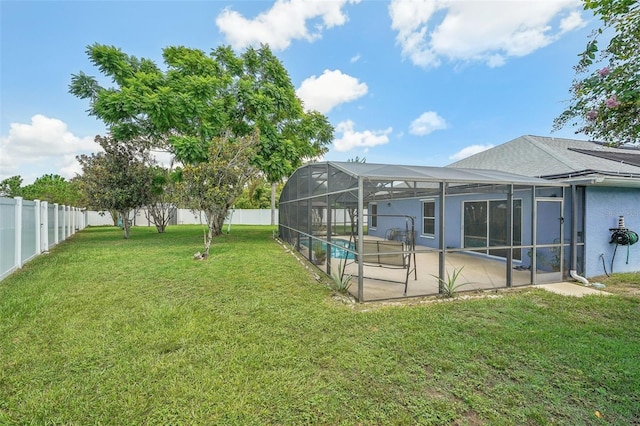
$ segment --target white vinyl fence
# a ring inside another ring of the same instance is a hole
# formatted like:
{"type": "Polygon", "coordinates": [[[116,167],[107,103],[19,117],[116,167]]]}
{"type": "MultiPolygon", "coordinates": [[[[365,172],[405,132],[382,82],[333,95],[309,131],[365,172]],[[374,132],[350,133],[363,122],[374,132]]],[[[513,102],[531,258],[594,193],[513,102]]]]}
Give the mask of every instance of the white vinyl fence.
{"type": "Polygon", "coordinates": [[[12,198],[0,198],[0,281],[33,258],[69,237],[86,226],[86,213],[79,208],[45,202],[24,200],[20,197],[12,198]]]}
{"type": "MultiPolygon", "coordinates": [[[[20,197],[10,198],[0,197],[0,281],[30,260],[88,226],[114,225],[110,215],[106,212],[87,211],[79,208],[55,204],[37,200],[33,201],[24,200],[20,197]]],[[[271,211],[267,209],[243,210],[231,210],[224,224],[269,225],[271,220],[271,211]]],[[[187,209],[177,209],[173,224],[201,224],[200,215],[187,209]]],[[[155,226],[146,216],[144,210],[138,210],[133,221],[134,226],[155,226]]],[[[276,223],[278,223],[278,213],[276,209],[276,223]]],[[[202,221],[206,223],[203,214],[202,221]]]]}
{"type": "MultiPolygon", "coordinates": [[[[228,224],[230,220],[232,225],[271,225],[271,209],[231,209],[224,223],[228,224]]],[[[197,224],[206,223],[205,213],[199,214],[187,209],[176,209],[175,216],[169,225],[176,225],[197,224]]],[[[113,225],[113,221],[109,212],[87,211],[87,226],[106,226],[113,225]]],[[[148,218],[145,209],[139,209],[131,219],[133,226],[154,226],[153,222],[148,218]]],[[[278,210],[276,210],[275,223],[278,224],[278,210]]]]}

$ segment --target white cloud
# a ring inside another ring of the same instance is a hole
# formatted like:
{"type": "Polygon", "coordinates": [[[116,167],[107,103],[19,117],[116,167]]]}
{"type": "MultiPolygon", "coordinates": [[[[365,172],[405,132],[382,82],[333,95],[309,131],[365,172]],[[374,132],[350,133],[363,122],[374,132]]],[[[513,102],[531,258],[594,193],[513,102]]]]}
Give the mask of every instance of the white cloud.
{"type": "Polygon", "coordinates": [[[478,153],[489,149],[495,146],[491,144],[486,145],[473,145],[466,147],[449,157],[450,160],[458,161],[478,153]]]}
{"type": "Polygon", "coordinates": [[[502,66],[508,57],[515,57],[527,55],[553,42],[564,33],[584,26],[585,22],[580,14],[581,2],[577,0],[534,1],[530,0],[488,1],[414,0],[393,0],[389,6],[389,11],[392,21],[392,27],[397,33],[396,39],[402,50],[402,56],[409,59],[416,65],[426,68],[439,66],[443,57],[452,61],[476,61],[485,62],[489,67],[502,66]]]}
{"type": "Polygon", "coordinates": [[[353,56],[350,60],[351,63],[354,63],[360,60],[361,56],[360,54],[357,54],[353,56]]]}
{"type": "Polygon", "coordinates": [[[580,12],[576,11],[572,11],[569,15],[562,19],[560,23],[560,30],[564,33],[577,29],[584,27],[586,23],[582,18],[580,12]]]}
{"type": "Polygon", "coordinates": [[[368,92],[368,88],[366,84],[361,82],[356,78],[343,73],[339,70],[325,70],[321,76],[317,77],[314,75],[304,80],[297,92],[298,97],[304,102],[305,109],[310,110],[316,110],[325,114],[340,104],[353,101],[363,96],[368,92]]]}
{"type": "Polygon", "coordinates": [[[440,116],[436,112],[430,111],[425,112],[419,117],[412,122],[410,126],[410,133],[414,135],[422,136],[427,135],[431,133],[436,130],[446,129],[448,127],[446,121],[440,116]]]}
{"type": "Polygon", "coordinates": [[[343,133],[341,137],[334,140],[334,146],[337,152],[345,152],[355,148],[368,148],[380,145],[386,144],[390,141],[388,135],[392,132],[392,128],[390,127],[384,130],[375,130],[373,131],[367,130],[360,132],[354,131],[354,121],[348,120],[338,124],[336,127],[336,132],[343,133]]]}
{"type": "Polygon", "coordinates": [[[58,174],[67,178],[73,177],[80,169],[75,156],[84,153],[96,152],[102,149],[94,141],[93,137],[79,137],[70,132],[63,121],[38,114],[33,116],[30,124],[18,123],[11,123],[8,135],[0,137],[0,161],[1,179],[18,174],[24,178],[24,184],[28,184],[36,178],[45,174],[58,174]]]}
{"type": "Polygon", "coordinates": [[[277,0],[269,10],[260,14],[255,19],[248,19],[227,7],[216,19],[216,24],[227,40],[234,48],[239,49],[251,46],[256,46],[262,43],[269,44],[273,50],[285,50],[293,40],[301,39],[311,42],[321,37],[324,29],[342,25],[349,19],[343,11],[344,5],[357,3],[361,0],[334,0],[330,1],[314,0],[277,0]],[[313,30],[309,30],[307,21],[313,21],[313,30]]]}

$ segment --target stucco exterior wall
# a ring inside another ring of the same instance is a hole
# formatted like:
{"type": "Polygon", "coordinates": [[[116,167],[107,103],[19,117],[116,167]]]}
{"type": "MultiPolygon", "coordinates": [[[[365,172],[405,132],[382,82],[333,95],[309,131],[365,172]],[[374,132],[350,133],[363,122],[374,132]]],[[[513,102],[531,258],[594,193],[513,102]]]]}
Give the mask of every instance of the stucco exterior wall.
{"type": "MultiPolygon", "coordinates": [[[[585,202],[585,277],[603,276],[605,272],[600,254],[603,253],[607,272],[611,273],[611,263],[614,252],[615,244],[610,244],[611,233],[610,228],[617,228],[619,216],[624,216],[626,228],[640,234],[640,189],[626,188],[588,187],[586,191],[585,202]]],[[[640,242],[629,247],[629,261],[627,265],[627,246],[618,246],[613,263],[613,272],[631,272],[640,271],[640,242]]]]}
{"type": "MultiPolygon", "coordinates": [[[[436,204],[435,220],[436,224],[436,231],[434,236],[424,235],[422,227],[422,201],[431,199],[421,198],[386,200],[377,201],[378,223],[377,228],[369,228],[369,234],[384,238],[387,231],[391,228],[398,228],[405,231],[405,219],[398,217],[384,217],[384,215],[407,215],[415,218],[416,245],[438,248],[439,239],[439,198],[431,198],[436,204]]],[[[505,194],[477,194],[451,195],[446,198],[445,215],[445,246],[458,248],[462,247],[463,230],[463,203],[473,201],[502,200],[506,199],[505,194]]],[[[554,208],[546,209],[540,207],[538,211],[538,244],[553,243],[558,242],[559,238],[553,237],[559,230],[559,222],[558,213],[554,208]]],[[[513,200],[519,200],[522,206],[521,231],[522,245],[532,245],[532,195],[530,190],[523,191],[515,191],[513,200]]],[[[564,210],[562,214],[564,221],[564,233],[563,242],[569,246],[571,239],[571,192],[567,189],[565,196],[564,210]]],[[[519,256],[515,256],[515,260],[520,259],[519,264],[527,268],[531,263],[530,249],[523,248],[519,256]]],[[[570,250],[568,246],[564,249],[564,270],[567,275],[570,267],[570,250]]],[[[582,243],[583,229],[582,213],[579,213],[577,226],[578,236],[578,242],[582,243]]],[[[580,247],[579,252],[577,269],[579,273],[583,273],[582,251],[580,247]]],[[[580,202],[579,211],[583,207],[580,202]]]]}
{"type": "MultiPolygon", "coordinates": [[[[369,228],[369,234],[384,238],[387,230],[393,228],[405,229],[405,219],[398,217],[386,217],[382,215],[407,215],[415,218],[416,245],[438,248],[439,228],[439,198],[414,198],[410,199],[382,200],[378,202],[378,225],[375,229],[369,228]],[[436,210],[435,214],[436,228],[434,236],[424,235],[422,227],[422,204],[423,200],[434,200],[436,204],[436,210]]],[[[470,194],[468,195],[454,195],[446,197],[445,214],[445,246],[450,247],[462,247],[462,238],[463,213],[462,202],[473,201],[502,200],[506,199],[505,194],[470,194]]],[[[531,221],[530,217],[531,207],[531,193],[527,191],[517,191],[514,195],[514,200],[521,200],[523,212],[522,223],[522,238],[523,244],[531,244],[531,221]]]]}

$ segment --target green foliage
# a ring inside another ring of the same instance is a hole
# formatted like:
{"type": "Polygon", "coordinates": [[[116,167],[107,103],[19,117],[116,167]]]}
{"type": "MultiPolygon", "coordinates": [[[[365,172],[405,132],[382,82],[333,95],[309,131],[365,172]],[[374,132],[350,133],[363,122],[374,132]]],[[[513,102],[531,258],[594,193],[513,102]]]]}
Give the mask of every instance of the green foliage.
{"type": "Polygon", "coordinates": [[[163,233],[171,220],[171,215],[174,211],[179,200],[176,189],[176,181],[172,178],[172,174],[169,170],[159,166],[151,167],[151,188],[150,186],[151,197],[146,209],[148,218],[156,227],[159,233],[163,233]]]}
{"type": "Polygon", "coordinates": [[[259,139],[250,159],[251,165],[263,172],[270,183],[280,182],[305,160],[324,154],[333,137],[333,128],[325,116],[315,111],[305,112],[285,68],[268,47],[250,48],[239,56],[228,46],[215,47],[209,55],[200,50],[179,46],[166,47],[162,54],[167,71],[162,71],[151,61],[130,56],[113,46],[94,44],[86,49],[92,63],[106,76],[111,78],[115,87],[109,88],[101,87],[95,78],[82,73],[73,75],[69,89],[71,94],[90,101],[89,113],[101,119],[106,123],[113,138],[122,141],[134,141],[148,148],[152,146],[170,149],[178,162],[187,167],[210,161],[209,148],[215,139],[229,141],[257,134],[259,139]]]}
{"type": "Polygon", "coordinates": [[[22,190],[21,185],[23,180],[21,176],[17,175],[5,179],[0,182],[0,196],[5,197],[13,197],[22,196],[22,190]]]}
{"type": "Polygon", "coordinates": [[[345,294],[347,293],[352,284],[352,276],[348,274],[343,274],[343,262],[340,262],[337,269],[331,271],[331,275],[332,285],[332,289],[340,293],[345,294]]]}
{"type": "Polygon", "coordinates": [[[459,277],[464,267],[459,268],[461,269],[454,269],[451,274],[447,270],[447,278],[443,279],[435,275],[431,275],[438,280],[439,284],[439,291],[441,296],[446,298],[450,298],[454,297],[459,289],[464,286],[470,284],[469,282],[461,283],[458,282],[459,277]]]}
{"type": "Polygon", "coordinates": [[[604,141],[616,146],[626,143],[640,143],[640,4],[635,0],[585,0],[585,9],[590,10],[602,20],[602,27],[593,33],[575,68],[578,75],[570,90],[572,98],[569,106],[554,122],[554,128],[558,129],[570,124],[577,128],[575,133],[583,133],[593,139],[604,141]],[[600,48],[599,37],[611,35],[611,39],[606,47],[600,48]]]}
{"type": "Polygon", "coordinates": [[[208,144],[215,137],[221,137],[226,133],[236,136],[247,136],[259,128],[260,142],[252,158],[252,163],[265,173],[270,182],[278,182],[301,164],[302,160],[324,154],[333,136],[333,129],[325,116],[314,111],[304,112],[287,71],[266,45],[258,49],[250,48],[238,57],[228,45],[214,48],[209,56],[201,50],[178,46],[169,46],[162,51],[167,71],[162,71],[153,62],[127,55],[117,47],[95,44],[87,47],[87,54],[94,65],[115,84],[114,88],[101,87],[95,78],[81,72],[72,76],[69,90],[73,95],[90,101],[89,113],[103,120],[108,126],[112,136],[118,140],[137,140],[160,146],[169,145],[179,161],[189,164],[205,161],[208,144]]]}
{"type": "Polygon", "coordinates": [[[96,141],[105,151],[95,154],[78,156],[83,172],[79,180],[79,187],[83,192],[88,206],[97,210],[116,210],[123,219],[125,239],[129,237],[129,215],[130,211],[150,204],[153,197],[152,189],[153,185],[154,172],[150,165],[151,161],[146,150],[142,147],[129,143],[121,143],[109,137],[96,136],[96,141]]]}
{"type": "Polygon", "coordinates": [[[83,206],[83,195],[79,188],[78,183],[74,180],[68,181],[63,177],[56,174],[46,174],[36,179],[32,185],[21,186],[23,180],[21,176],[13,176],[0,182],[0,196],[5,197],[14,197],[19,196],[29,200],[35,200],[46,201],[50,203],[57,203],[61,205],[74,206],[79,207],[83,206]]]}
{"type": "Polygon", "coordinates": [[[323,245],[323,243],[318,241],[314,241],[312,249],[314,255],[313,260],[318,264],[325,264],[327,252],[323,245]]]}
{"type": "Polygon", "coordinates": [[[61,205],[76,206],[81,206],[82,194],[76,181],[68,181],[59,175],[47,174],[36,179],[33,184],[25,186],[22,190],[24,198],[33,200],[37,199],[42,201],[46,201],[50,203],[57,203],[61,205]]]}
{"type": "MultiPolygon", "coordinates": [[[[250,180],[236,200],[234,204],[235,208],[240,209],[268,209],[270,206],[271,186],[262,173],[250,180]]],[[[277,199],[285,183],[279,183],[276,187],[276,197],[277,199]]]]}
{"type": "Polygon", "coordinates": [[[239,137],[228,136],[213,139],[209,145],[206,162],[186,165],[181,171],[181,179],[178,183],[178,189],[189,208],[198,211],[204,211],[207,221],[207,228],[204,240],[204,254],[208,256],[213,236],[221,234],[224,222],[229,209],[249,179],[256,174],[256,170],[252,167],[250,161],[259,141],[258,134],[239,137]]]}

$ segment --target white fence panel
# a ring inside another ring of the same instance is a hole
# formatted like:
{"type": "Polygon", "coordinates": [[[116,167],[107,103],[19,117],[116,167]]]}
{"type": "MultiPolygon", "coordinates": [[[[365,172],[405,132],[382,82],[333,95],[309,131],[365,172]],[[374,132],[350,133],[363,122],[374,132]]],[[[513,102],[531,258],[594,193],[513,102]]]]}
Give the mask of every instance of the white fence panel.
{"type": "Polygon", "coordinates": [[[113,221],[111,216],[109,212],[88,211],[86,217],[88,227],[89,226],[113,226],[113,221]]]}
{"type": "Polygon", "coordinates": [[[21,243],[21,254],[19,266],[35,257],[37,253],[36,229],[40,227],[40,224],[36,222],[36,204],[34,201],[22,200],[22,217],[21,224],[22,222],[21,243]]]}
{"type": "MultiPolygon", "coordinates": [[[[271,221],[271,209],[235,209],[230,211],[224,224],[228,224],[230,219],[232,225],[270,225],[271,221]]],[[[176,215],[176,221],[178,225],[195,224],[206,223],[206,217],[203,213],[199,214],[187,209],[178,209],[176,215]]],[[[109,213],[105,212],[88,211],[86,216],[87,226],[112,226],[113,222],[109,213]]],[[[154,226],[152,222],[148,220],[145,214],[145,209],[137,210],[135,217],[132,219],[135,226],[154,226]]],[[[275,220],[278,224],[278,210],[276,210],[275,220]]]]}
{"type": "Polygon", "coordinates": [[[16,209],[17,199],[0,198],[0,280],[17,268],[17,263],[15,259],[16,245],[15,229],[16,225],[16,209]]]}
{"type": "MultiPolygon", "coordinates": [[[[271,225],[271,211],[267,209],[237,209],[230,212],[225,223],[229,223],[229,219],[231,219],[231,224],[262,225],[271,225]]],[[[278,217],[276,213],[276,225],[278,222],[278,217]]]]}
{"type": "Polygon", "coordinates": [[[78,208],[63,206],[56,204],[50,205],[46,202],[23,200],[20,196],[13,199],[0,197],[0,281],[25,263],[86,226],[85,213],[78,208]]]}
{"type": "Polygon", "coordinates": [[[56,229],[57,225],[56,220],[56,214],[55,205],[49,204],[47,207],[47,220],[48,244],[47,249],[53,247],[56,243],[56,229]]]}

